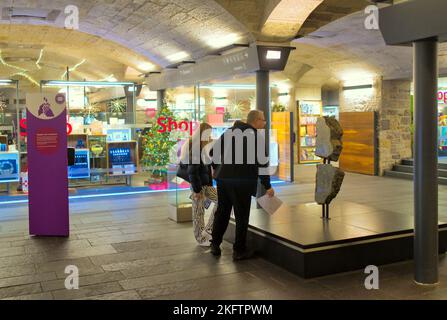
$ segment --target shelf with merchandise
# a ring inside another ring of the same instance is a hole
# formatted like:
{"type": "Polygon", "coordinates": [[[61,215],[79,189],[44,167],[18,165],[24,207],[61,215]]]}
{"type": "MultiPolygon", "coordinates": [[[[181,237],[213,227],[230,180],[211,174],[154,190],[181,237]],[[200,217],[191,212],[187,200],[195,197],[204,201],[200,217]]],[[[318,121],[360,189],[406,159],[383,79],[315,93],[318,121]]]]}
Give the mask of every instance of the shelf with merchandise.
{"type": "Polygon", "coordinates": [[[321,162],[321,159],[315,155],[316,134],[316,125],[318,118],[322,116],[322,102],[320,101],[303,100],[298,102],[297,108],[298,110],[297,114],[299,127],[298,152],[298,163],[316,163],[321,162]]]}

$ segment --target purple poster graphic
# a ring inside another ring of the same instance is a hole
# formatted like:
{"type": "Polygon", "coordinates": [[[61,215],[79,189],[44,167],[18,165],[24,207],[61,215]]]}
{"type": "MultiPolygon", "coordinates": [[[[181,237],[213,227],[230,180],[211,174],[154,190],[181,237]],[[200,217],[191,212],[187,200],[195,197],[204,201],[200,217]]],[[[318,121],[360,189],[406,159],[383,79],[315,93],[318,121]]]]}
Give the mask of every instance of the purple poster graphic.
{"type": "Polygon", "coordinates": [[[67,136],[65,96],[60,94],[28,94],[27,99],[28,161],[29,205],[29,230],[31,235],[42,236],[69,236],[69,212],[68,189],[67,154],[67,136]]]}

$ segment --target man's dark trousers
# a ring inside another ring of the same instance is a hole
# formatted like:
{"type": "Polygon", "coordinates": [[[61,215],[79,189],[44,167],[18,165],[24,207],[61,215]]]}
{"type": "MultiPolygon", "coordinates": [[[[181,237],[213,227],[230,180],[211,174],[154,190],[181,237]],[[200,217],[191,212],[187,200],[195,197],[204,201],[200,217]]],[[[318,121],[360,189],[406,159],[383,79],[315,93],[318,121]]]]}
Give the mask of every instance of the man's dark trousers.
{"type": "Polygon", "coordinates": [[[253,194],[253,186],[256,190],[256,181],[253,182],[249,181],[245,182],[229,180],[217,180],[218,207],[213,224],[212,241],[213,245],[219,245],[223,242],[223,237],[229,223],[232,208],[234,208],[234,213],[236,221],[236,231],[235,242],[233,246],[234,251],[239,252],[244,252],[246,249],[246,242],[250,211],[251,203],[251,198],[253,194]]]}

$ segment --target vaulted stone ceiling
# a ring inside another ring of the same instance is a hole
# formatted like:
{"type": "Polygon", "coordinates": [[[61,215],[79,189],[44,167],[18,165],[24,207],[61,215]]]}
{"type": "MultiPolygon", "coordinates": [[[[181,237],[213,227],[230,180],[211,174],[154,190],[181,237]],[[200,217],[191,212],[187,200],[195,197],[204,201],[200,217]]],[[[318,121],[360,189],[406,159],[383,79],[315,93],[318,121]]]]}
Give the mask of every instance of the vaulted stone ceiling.
{"type": "Polygon", "coordinates": [[[117,79],[138,80],[139,69],[152,68],[152,63],[142,55],[113,42],[81,32],[46,26],[36,26],[11,24],[11,25],[0,25],[0,74],[2,78],[8,78],[24,80],[31,82],[43,80],[58,80],[65,76],[66,67],[70,68],[70,77],[74,80],[88,80],[117,79]]]}
{"type": "MultiPolygon", "coordinates": [[[[98,80],[112,76],[119,80],[129,79],[136,80],[140,74],[160,69],[179,61],[200,59],[212,51],[233,43],[250,43],[256,41],[264,41],[288,44],[299,35],[303,38],[293,43],[299,49],[292,53],[285,74],[294,82],[320,83],[339,80],[341,71],[349,67],[377,74],[402,71],[408,67],[397,63],[395,68],[388,68],[386,57],[377,55],[375,59],[368,59],[368,55],[361,55],[362,50],[382,50],[384,46],[376,33],[366,44],[360,41],[364,35],[355,31],[360,20],[350,24],[343,17],[370,4],[364,0],[146,0],[3,0],[1,4],[2,14],[0,22],[1,77],[23,77],[30,76],[37,81],[61,77],[67,66],[71,68],[79,65],[72,73],[72,78],[98,80]],[[5,9],[14,8],[56,12],[54,21],[19,16],[10,19],[5,9]],[[79,31],[64,29],[66,17],[63,11],[69,4],[79,7],[79,31]],[[317,31],[335,31],[337,35],[330,39],[316,39],[311,33],[317,31]]],[[[390,65],[394,65],[398,49],[387,49],[391,54],[390,65]]]]}
{"type": "Polygon", "coordinates": [[[28,0],[4,0],[0,2],[2,13],[0,20],[0,45],[5,63],[0,63],[0,77],[9,77],[13,74],[27,70],[26,75],[36,80],[59,78],[63,73],[65,68],[75,66],[85,59],[86,61],[73,72],[73,77],[94,80],[102,79],[111,75],[120,80],[129,79],[138,79],[139,74],[154,71],[180,61],[199,59],[211,51],[238,42],[246,43],[254,41],[253,37],[241,23],[213,0],[184,0],[180,1],[168,0],[28,0]],[[66,19],[65,8],[70,5],[79,7],[79,30],[64,30],[66,19]],[[29,10],[34,13],[51,12],[55,19],[39,19],[20,16],[20,11],[29,10]],[[8,16],[8,8],[18,9],[18,15],[12,18],[8,16]],[[39,58],[41,49],[44,50],[40,65],[36,67],[36,62],[39,58]]]}
{"type": "MultiPolygon", "coordinates": [[[[369,30],[364,27],[365,13],[360,11],[328,24],[319,29],[317,33],[312,33],[308,36],[295,40],[292,44],[297,47],[292,53],[285,71],[289,78],[300,84],[320,86],[329,82],[368,79],[381,76],[385,79],[397,79],[401,78],[412,79],[412,48],[401,46],[387,46],[384,41],[379,30],[369,30]],[[297,77],[296,71],[302,68],[305,70],[297,77]]],[[[447,44],[440,44],[439,59],[440,73],[444,75],[447,71],[447,44]]]]}
{"type": "Polygon", "coordinates": [[[297,35],[304,35],[314,31],[323,26],[342,17],[360,10],[371,4],[366,0],[215,0],[219,4],[240,21],[254,36],[257,40],[271,42],[285,42],[293,40],[297,35]]]}
{"type": "Polygon", "coordinates": [[[318,5],[310,14],[300,29],[298,33],[299,36],[303,36],[315,31],[329,23],[335,21],[348,15],[359,11],[364,9],[366,6],[371,5],[371,1],[363,0],[325,0],[318,5]]]}
{"type": "MultiPolygon", "coordinates": [[[[3,8],[9,7],[58,10],[62,12],[52,24],[64,29],[66,17],[63,12],[68,5],[76,5],[79,9],[79,31],[83,32],[116,42],[141,54],[151,60],[155,65],[164,66],[183,60],[200,58],[213,49],[239,41],[246,42],[254,40],[250,34],[242,24],[213,0],[184,0],[180,1],[170,0],[94,0],[90,1],[82,0],[11,0],[2,2],[3,8]]],[[[1,19],[0,23],[15,24],[49,24],[35,19],[18,18],[11,20],[1,19]]]]}

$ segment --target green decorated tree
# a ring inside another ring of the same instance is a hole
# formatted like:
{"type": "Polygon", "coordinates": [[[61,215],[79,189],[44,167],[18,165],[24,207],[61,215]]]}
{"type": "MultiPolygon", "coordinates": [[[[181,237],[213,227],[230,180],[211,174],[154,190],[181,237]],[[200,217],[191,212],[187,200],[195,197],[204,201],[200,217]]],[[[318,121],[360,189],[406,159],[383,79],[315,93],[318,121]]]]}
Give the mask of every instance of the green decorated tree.
{"type": "Polygon", "coordinates": [[[157,113],[152,122],[150,127],[145,130],[142,136],[143,150],[143,155],[141,161],[143,165],[151,174],[154,179],[162,181],[167,177],[167,170],[170,160],[170,152],[177,143],[173,133],[167,130],[164,132],[159,132],[160,127],[157,123],[157,119],[164,117],[166,119],[171,118],[175,120],[174,114],[170,111],[168,106],[163,106],[157,113]]]}

